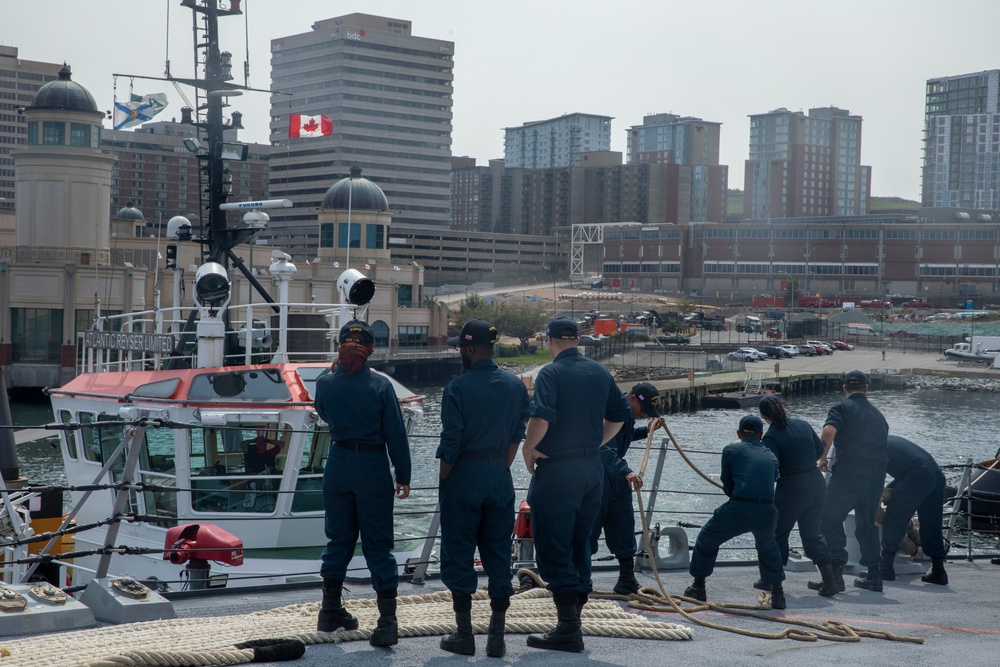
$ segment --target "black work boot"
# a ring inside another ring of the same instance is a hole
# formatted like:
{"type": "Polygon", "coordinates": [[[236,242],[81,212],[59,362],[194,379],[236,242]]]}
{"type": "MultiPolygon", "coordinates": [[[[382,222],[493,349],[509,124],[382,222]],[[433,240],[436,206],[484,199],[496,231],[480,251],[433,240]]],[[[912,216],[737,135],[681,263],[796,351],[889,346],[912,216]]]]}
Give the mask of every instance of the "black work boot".
{"type": "MultiPolygon", "coordinates": [[[[846,585],[843,576],[844,564],[831,564],[832,576],[832,580],[837,592],[844,592],[846,589],[846,585]]],[[[815,590],[819,591],[823,590],[825,581],[809,581],[806,586],[811,590],[815,590]]]]}
{"type": "Polygon", "coordinates": [[[557,624],[554,629],[543,635],[529,635],[526,644],[530,647],[573,652],[580,652],[584,650],[584,646],[577,606],[578,598],[577,593],[555,593],[554,597],[557,613],[557,624]]]}
{"type": "Polygon", "coordinates": [[[462,655],[475,655],[475,643],[472,625],[471,614],[472,602],[471,595],[453,595],[453,608],[456,618],[457,632],[441,638],[440,646],[443,650],[462,655]]]}
{"type": "Polygon", "coordinates": [[[317,631],[322,632],[333,632],[340,628],[348,630],[354,630],[358,628],[358,620],[347,612],[342,603],[343,580],[338,580],[323,578],[323,603],[318,615],[317,631]]]}
{"type": "Polygon", "coordinates": [[[786,609],[786,599],[784,594],[782,582],[775,582],[771,584],[771,609],[780,610],[786,609]]]}
{"type": "Polygon", "coordinates": [[[932,569],[927,573],[921,576],[921,581],[934,584],[943,585],[948,585],[948,578],[944,566],[945,558],[932,558],[932,569]]]}
{"type": "Polygon", "coordinates": [[[759,590],[767,592],[771,592],[772,588],[771,584],[762,580],[763,579],[757,579],[752,585],[753,588],[759,590]]]}
{"type": "Polygon", "coordinates": [[[864,578],[858,577],[854,579],[854,586],[875,592],[882,592],[883,590],[881,573],[879,565],[874,567],[868,567],[864,578]]]}
{"type": "Polygon", "coordinates": [[[691,586],[687,587],[684,592],[684,596],[698,600],[703,602],[707,601],[707,594],[704,577],[695,577],[691,586]]]}
{"type": "Polygon", "coordinates": [[[396,616],[397,606],[397,589],[390,589],[385,591],[378,591],[376,601],[380,616],[369,640],[370,645],[374,647],[388,647],[398,644],[398,625],[396,616]]]}
{"type": "Polygon", "coordinates": [[[882,551],[881,556],[881,560],[880,567],[881,577],[883,581],[894,581],[896,577],[894,569],[895,552],[882,551]]]}
{"type": "Polygon", "coordinates": [[[505,640],[505,622],[506,612],[510,605],[510,600],[508,597],[490,598],[491,613],[486,648],[487,657],[504,657],[506,649],[505,640]]]}
{"type": "Polygon", "coordinates": [[[820,585],[817,590],[820,596],[829,597],[833,596],[842,590],[838,586],[834,567],[830,561],[816,563],[822,578],[820,585]]]}
{"type": "Polygon", "coordinates": [[[634,558],[622,558],[618,559],[619,565],[619,576],[617,582],[613,588],[614,592],[621,595],[627,595],[637,593],[639,589],[639,584],[634,575],[634,558]]]}

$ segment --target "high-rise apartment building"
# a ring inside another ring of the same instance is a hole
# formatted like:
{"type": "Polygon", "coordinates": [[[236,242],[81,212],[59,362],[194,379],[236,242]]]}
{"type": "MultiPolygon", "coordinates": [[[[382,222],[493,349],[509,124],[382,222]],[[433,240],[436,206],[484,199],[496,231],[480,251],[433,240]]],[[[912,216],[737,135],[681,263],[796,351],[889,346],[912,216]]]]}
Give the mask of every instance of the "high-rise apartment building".
{"type": "Polygon", "coordinates": [[[541,169],[580,166],[580,155],[584,153],[610,150],[611,134],[611,117],[580,113],[574,113],[551,119],[524,123],[521,127],[505,127],[504,162],[509,168],[541,169]]]}
{"type": "Polygon", "coordinates": [[[922,201],[924,207],[958,207],[978,209],[1000,209],[1000,110],[998,106],[998,90],[1000,86],[1000,69],[975,73],[927,80],[926,91],[922,201]]]}
{"type": "Polygon", "coordinates": [[[643,124],[628,129],[627,160],[630,165],[647,163],[677,165],[675,182],[690,185],[687,192],[678,194],[678,198],[689,202],[689,221],[721,222],[725,219],[727,208],[728,167],[719,163],[721,123],[705,121],[699,118],[663,113],[647,115],[643,119],[643,124]]]}
{"type": "Polygon", "coordinates": [[[860,165],[862,118],[845,110],[834,107],[809,109],[808,115],[780,108],[765,114],[751,115],[749,158],[745,164],[744,219],[771,219],[841,215],[862,215],[868,213],[872,167],[860,165]]]}
{"type": "Polygon", "coordinates": [[[25,60],[18,57],[18,48],[0,44],[0,208],[12,209],[14,205],[15,190],[14,161],[10,153],[18,148],[27,145],[27,123],[20,110],[30,105],[38,89],[47,82],[58,79],[58,72],[62,65],[25,60]]]}
{"type": "Polygon", "coordinates": [[[329,187],[350,173],[351,164],[359,163],[366,176],[379,183],[388,199],[394,221],[447,226],[450,221],[451,149],[454,42],[414,36],[410,21],[357,13],[315,22],[309,32],[271,40],[272,61],[271,140],[273,146],[268,197],[291,199],[294,209],[272,211],[269,235],[294,255],[309,256],[317,244],[315,213],[329,187]],[[330,117],[333,134],[289,139],[289,114],[330,117]]]}

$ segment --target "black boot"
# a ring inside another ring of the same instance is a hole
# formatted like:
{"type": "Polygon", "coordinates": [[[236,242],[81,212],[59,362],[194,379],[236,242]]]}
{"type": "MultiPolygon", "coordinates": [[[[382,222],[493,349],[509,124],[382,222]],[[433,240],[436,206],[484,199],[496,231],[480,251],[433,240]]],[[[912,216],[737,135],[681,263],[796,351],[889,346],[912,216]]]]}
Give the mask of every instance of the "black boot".
{"type": "Polygon", "coordinates": [[[684,596],[698,600],[703,602],[707,601],[707,594],[704,577],[695,577],[691,586],[687,587],[684,592],[684,596]]]}
{"type": "Polygon", "coordinates": [[[457,632],[440,639],[440,646],[443,650],[462,655],[475,655],[475,643],[472,626],[471,614],[472,602],[471,595],[453,595],[453,608],[456,618],[457,632]]]}
{"type": "Polygon", "coordinates": [[[782,582],[775,582],[771,584],[771,609],[781,610],[786,609],[786,599],[784,594],[782,582]]]}
{"type": "Polygon", "coordinates": [[[639,584],[634,575],[634,558],[619,558],[619,577],[613,589],[614,592],[621,595],[627,595],[637,593],[639,589],[639,584]]]}
{"type": "Polygon", "coordinates": [[[557,650],[569,652],[580,652],[584,650],[584,643],[582,638],[581,625],[578,614],[578,597],[576,593],[556,593],[554,597],[557,613],[557,624],[554,629],[543,635],[529,635],[526,644],[530,647],[557,650]]]}
{"type": "Polygon", "coordinates": [[[932,569],[927,573],[921,576],[921,581],[934,584],[943,585],[948,585],[948,578],[944,566],[945,558],[932,558],[932,569]]]}
{"type": "Polygon", "coordinates": [[[866,572],[864,578],[858,577],[854,579],[854,586],[876,592],[882,592],[883,590],[881,573],[879,565],[874,567],[868,567],[866,572]]]}
{"type": "Polygon", "coordinates": [[[882,551],[881,556],[881,560],[880,567],[881,577],[883,581],[894,581],[896,577],[894,569],[895,552],[882,551]]]}
{"type": "MultiPolygon", "coordinates": [[[[832,579],[833,584],[837,592],[845,592],[846,586],[843,576],[844,565],[831,563],[832,579]]],[[[820,582],[812,581],[807,582],[807,587],[811,590],[815,590],[820,591],[824,589],[825,580],[820,582]]]]}
{"type": "Polygon", "coordinates": [[[358,620],[347,612],[342,605],[342,598],[343,580],[338,580],[323,578],[323,603],[318,615],[317,631],[322,632],[333,632],[340,628],[348,630],[354,630],[358,628],[358,620]]]}
{"type": "MultiPolygon", "coordinates": [[[[837,578],[834,567],[830,561],[816,563],[822,578],[818,591],[820,596],[831,597],[843,590],[838,587],[837,578]]],[[[842,574],[840,580],[842,583],[842,574]]]]}
{"type": "Polygon", "coordinates": [[[762,580],[763,579],[757,579],[752,585],[753,588],[759,590],[767,592],[771,592],[772,588],[771,584],[762,580]]]}
{"type": "Polygon", "coordinates": [[[504,657],[506,649],[505,640],[505,622],[506,612],[510,605],[510,599],[506,597],[490,598],[491,614],[486,647],[486,652],[488,657],[504,657]]]}
{"type": "Polygon", "coordinates": [[[397,606],[397,589],[391,589],[377,592],[378,597],[376,601],[380,616],[369,640],[370,645],[374,647],[388,647],[398,644],[398,625],[396,616],[397,606]]]}

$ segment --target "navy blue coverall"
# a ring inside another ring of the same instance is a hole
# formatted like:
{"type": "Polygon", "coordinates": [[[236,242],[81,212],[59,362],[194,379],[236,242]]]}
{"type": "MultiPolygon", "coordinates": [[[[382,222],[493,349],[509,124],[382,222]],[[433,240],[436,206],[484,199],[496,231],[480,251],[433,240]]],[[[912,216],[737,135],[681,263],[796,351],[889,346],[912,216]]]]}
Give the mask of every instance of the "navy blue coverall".
{"type": "Polygon", "coordinates": [[[329,426],[332,440],[323,478],[323,496],[325,511],[325,530],[328,542],[322,557],[321,573],[324,578],[344,580],[360,534],[362,550],[372,578],[374,591],[397,589],[398,569],[394,555],[393,507],[395,491],[390,462],[395,470],[396,484],[409,485],[411,476],[410,450],[398,399],[389,380],[365,367],[351,374],[342,365],[333,373],[320,377],[316,384],[315,406],[319,415],[329,426]]]}
{"type": "Polygon", "coordinates": [[[897,553],[908,523],[916,511],[918,518],[921,547],[926,555],[932,558],[946,558],[946,550],[942,532],[945,476],[931,455],[913,442],[898,436],[888,436],[887,441],[888,461],[887,472],[894,480],[888,485],[894,491],[884,513],[881,544],[883,552],[897,553]]]}
{"type": "Polygon", "coordinates": [[[826,493],[826,482],[816,463],[823,453],[824,447],[822,442],[808,423],[800,419],[788,418],[783,428],[772,422],[761,441],[775,454],[779,463],[779,478],[776,485],[774,503],[778,513],[776,538],[783,565],[787,563],[789,551],[789,534],[797,521],[805,555],[815,563],[825,563],[831,560],[830,550],[822,536],[820,528],[826,493]]]}
{"type": "Polygon", "coordinates": [[[548,429],[535,449],[549,458],[538,458],[528,493],[539,573],[548,583],[553,593],[588,593],[592,590],[590,537],[601,503],[604,474],[599,452],[603,439],[603,421],[623,423],[631,414],[629,406],[608,371],[600,364],[583,356],[576,347],[564,350],[538,373],[530,415],[548,421],[548,429]]]}
{"type": "Polygon", "coordinates": [[[591,553],[597,553],[600,534],[603,529],[608,550],[618,559],[634,558],[636,552],[635,521],[632,490],[625,477],[632,472],[625,458],[632,441],[647,438],[648,427],[634,428],[635,421],[630,413],[617,435],[600,449],[600,456],[604,472],[603,490],[600,508],[591,535],[591,553]]]}
{"type": "Polygon", "coordinates": [[[778,513],[773,503],[775,481],[778,477],[778,459],[757,437],[745,435],[743,441],[727,445],[722,451],[721,474],[723,490],[730,499],[715,510],[712,517],[704,524],[697,537],[688,571],[694,578],[705,578],[712,574],[721,544],[748,531],[754,535],[761,580],[767,583],[782,582],[785,577],[775,536],[775,530],[778,513]]]}
{"type": "Polygon", "coordinates": [[[439,480],[439,498],[441,514],[441,575],[443,583],[456,595],[470,595],[477,590],[477,577],[474,567],[474,556],[477,546],[489,583],[488,591],[491,597],[509,597],[514,594],[511,582],[511,539],[515,515],[515,492],[506,456],[509,445],[523,441],[529,409],[529,399],[524,383],[510,373],[498,368],[491,359],[474,363],[463,375],[452,380],[444,389],[441,408],[442,432],[436,457],[453,467],[447,478],[439,480]]]}
{"type": "Polygon", "coordinates": [[[864,393],[854,392],[831,408],[825,423],[837,428],[834,442],[836,453],[827,487],[821,530],[835,566],[844,566],[848,559],[844,521],[851,510],[855,511],[855,534],[861,550],[860,564],[867,568],[880,566],[879,534],[874,519],[883,490],[887,463],[886,444],[888,425],[882,413],[870,403],[864,393]]]}

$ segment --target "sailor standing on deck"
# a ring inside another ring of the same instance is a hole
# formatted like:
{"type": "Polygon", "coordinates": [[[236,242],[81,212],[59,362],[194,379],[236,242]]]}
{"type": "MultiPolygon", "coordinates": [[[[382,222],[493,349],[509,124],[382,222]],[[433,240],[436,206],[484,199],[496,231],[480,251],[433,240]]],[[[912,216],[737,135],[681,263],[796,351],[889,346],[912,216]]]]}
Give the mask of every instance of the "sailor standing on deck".
{"type": "Polygon", "coordinates": [[[637,549],[635,533],[635,516],[633,506],[633,491],[642,488],[642,478],[629,467],[625,457],[632,441],[646,439],[649,431],[648,426],[635,427],[635,419],[645,415],[662,425],[663,421],[655,406],[659,393],[650,383],[639,383],[624,397],[630,408],[630,413],[617,435],[599,450],[605,473],[601,505],[591,536],[591,553],[597,553],[600,534],[603,528],[607,547],[619,562],[619,577],[614,587],[614,592],[623,595],[638,592],[639,586],[634,574],[634,557],[637,549]]]}
{"type": "Polygon", "coordinates": [[[545,635],[530,635],[526,643],[532,647],[578,652],[583,650],[580,615],[592,589],[590,537],[600,505],[603,481],[603,467],[600,462],[599,447],[616,435],[629,413],[628,406],[610,374],[603,366],[579,353],[578,323],[568,318],[558,318],[548,323],[547,344],[554,361],[542,368],[537,377],[522,454],[528,471],[532,476],[528,493],[539,573],[547,581],[556,605],[558,625],[545,635]]]}
{"type": "Polygon", "coordinates": [[[898,436],[887,436],[887,472],[894,480],[887,486],[894,491],[884,513],[881,541],[882,546],[880,571],[883,580],[895,581],[894,560],[906,531],[907,525],[915,511],[918,516],[920,543],[924,553],[932,559],[932,570],[921,577],[924,582],[942,585],[948,585],[948,578],[944,566],[946,550],[942,533],[945,476],[931,455],[913,442],[898,436]]]}
{"type": "Polygon", "coordinates": [[[819,591],[820,595],[828,597],[838,593],[835,580],[830,550],[822,536],[820,529],[826,491],[826,483],[815,462],[823,453],[823,444],[811,426],[803,420],[788,417],[783,402],[776,394],[763,396],[759,403],[760,415],[769,426],[761,442],[777,456],[779,464],[779,478],[776,485],[774,503],[778,513],[776,539],[783,566],[787,564],[789,552],[789,534],[797,522],[805,555],[815,563],[823,578],[823,584],[819,591]]]}
{"type": "Polygon", "coordinates": [[[747,415],[741,418],[736,434],[741,442],[726,445],[722,452],[720,478],[729,500],[718,508],[700,530],[692,553],[689,572],[694,579],[692,585],[686,589],[684,595],[702,601],[707,601],[705,579],[713,573],[720,546],[731,539],[749,532],[753,534],[758,555],[760,578],[771,591],[771,608],[786,609],[786,603],[782,583],[785,577],[775,536],[778,513],[773,503],[775,481],[778,477],[778,460],[772,452],[762,444],[763,423],[757,416],[747,415]]]}
{"type": "Polygon", "coordinates": [[[471,618],[472,596],[479,585],[474,563],[476,547],[489,583],[488,589],[492,611],[487,640],[487,656],[503,657],[505,653],[505,617],[513,591],[511,583],[511,539],[515,516],[515,494],[510,468],[525,433],[525,426],[529,413],[529,400],[525,384],[509,372],[499,369],[492,359],[494,347],[498,339],[497,329],[488,321],[475,318],[464,325],[458,337],[447,341],[447,345],[459,347],[465,374],[450,381],[443,391],[441,409],[442,431],[436,456],[440,461],[439,495],[441,528],[441,578],[452,594],[457,632],[441,639],[441,649],[464,655],[475,655],[475,645],[471,618]]]}
{"type": "MultiPolygon", "coordinates": [[[[832,472],[828,482],[821,531],[831,553],[836,583],[839,591],[845,590],[843,571],[848,559],[844,522],[850,511],[854,509],[855,533],[861,552],[860,563],[867,568],[866,576],[854,580],[854,586],[878,592],[882,591],[878,529],[875,524],[875,516],[883,490],[887,460],[886,448],[888,425],[882,413],[870,403],[867,397],[868,382],[864,372],[853,370],[845,375],[843,388],[846,398],[831,407],[820,436],[825,449],[817,463],[822,472],[832,472]],[[832,467],[828,466],[829,450],[835,443],[836,457],[832,467]]],[[[809,582],[809,587],[817,591],[824,585],[819,582],[809,582]]]]}
{"type": "Polygon", "coordinates": [[[319,614],[318,631],[332,632],[342,627],[349,630],[358,628],[358,621],[343,608],[341,597],[344,580],[360,534],[362,549],[372,580],[380,616],[370,639],[371,646],[391,646],[397,643],[396,603],[398,582],[398,566],[392,551],[394,546],[393,513],[394,496],[405,500],[410,492],[411,461],[408,441],[398,399],[389,380],[371,371],[365,363],[374,349],[374,337],[368,323],[353,319],[340,328],[338,363],[334,372],[319,378],[316,383],[315,406],[318,414],[329,426],[332,441],[324,472],[323,491],[327,545],[322,556],[323,604],[319,614]],[[395,470],[395,485],[390,464],[395,470]]]}

